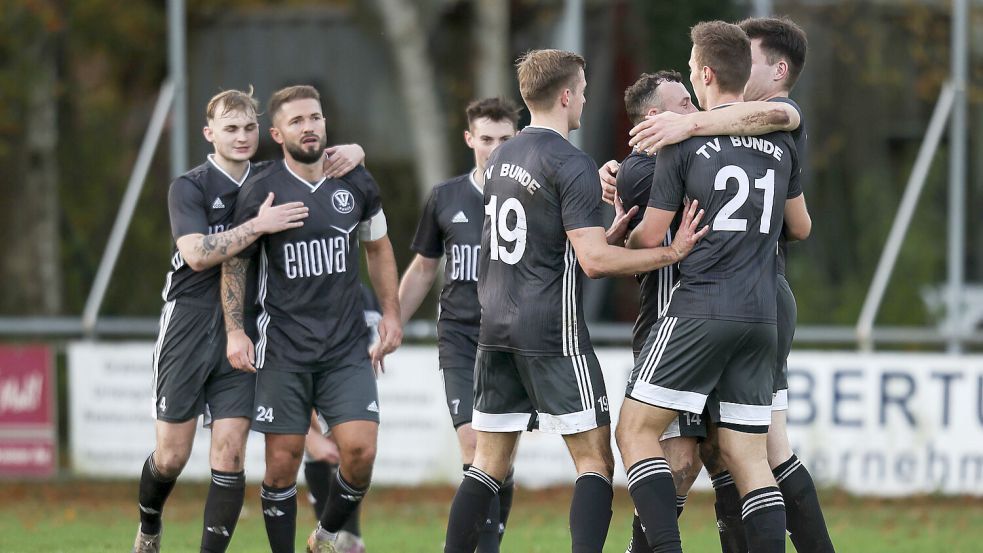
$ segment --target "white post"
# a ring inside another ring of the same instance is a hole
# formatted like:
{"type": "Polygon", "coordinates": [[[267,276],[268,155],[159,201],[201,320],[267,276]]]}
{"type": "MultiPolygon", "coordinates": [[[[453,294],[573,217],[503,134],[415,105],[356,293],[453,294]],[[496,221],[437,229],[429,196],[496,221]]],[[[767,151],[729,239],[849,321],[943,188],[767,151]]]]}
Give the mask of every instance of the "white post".
{"type": "Polygon", "coordinates": [[[952,9],[951,78],[955,94],[951,119],[949,143],[949,197],[947,314],[949,339],[947,350],[951,353],[962,352],[963,325],[961,316],[964,281],[964,258],[966,251],[965,220],[967,116],[968,116],[966,88],[968,73],[967,30],[969,14],[967,0],[954,0],[952,9]]]}
{"type": "Polygon", "coordinates": [[[167,0],[168,35],[168,56],[169,78],[174,87],[174,101],[171,116],[170,143],[170,166],[171,178],[175,178],[188,170],[188,109],[186,55],[186,19],[185,0],[167,0]]]}
{"type": "MultiPolygon", "coordinates": [[[[576,53],[583,56],[584,16],[584,0],[565,0],[562,17],[558,28],[557,41],[559,49],[576,53]]],[[[582,143],[579,133],[570,133],[569,138],[570,142],[579,148],[582,143]]]]}

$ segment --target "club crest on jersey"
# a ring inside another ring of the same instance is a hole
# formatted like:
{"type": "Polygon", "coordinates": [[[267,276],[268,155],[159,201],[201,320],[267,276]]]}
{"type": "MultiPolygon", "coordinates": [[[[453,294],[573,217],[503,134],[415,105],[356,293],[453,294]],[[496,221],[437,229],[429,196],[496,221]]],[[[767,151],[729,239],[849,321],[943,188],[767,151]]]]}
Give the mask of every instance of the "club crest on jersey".
{"type": "Polygon", "coordinates": [[[339,190],[334,192],[331,198],[333,207],[341,214],[347,214],[353,211],[355,204],[353,194],[346,190],[339,190]]]}

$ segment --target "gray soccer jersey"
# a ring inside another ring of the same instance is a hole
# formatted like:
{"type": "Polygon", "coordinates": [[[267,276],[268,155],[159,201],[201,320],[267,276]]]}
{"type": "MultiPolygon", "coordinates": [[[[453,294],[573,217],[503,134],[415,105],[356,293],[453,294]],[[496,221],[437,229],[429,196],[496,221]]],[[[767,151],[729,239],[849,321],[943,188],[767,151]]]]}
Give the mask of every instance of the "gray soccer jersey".
{"type": "Polygon", "coordinates": [[[667,315],[688,318],[776,323],[777,240],[781,230],[785,200],[801,195],[795,146],[789,133],[781,132],[755,137],[722,136],[695,137],[662,150],[658,156],[649,206],[675,212],[682,206],[684,196],[699,201],[699,206],[706,211],[703,224],[710,225],[711,231],[680,264],[680,284],[673,294],[667,315]]]}
{"type": "MultiPolygon", "coordinates": [[[[633,329],[632,348],[636,355],[641,351],[650,329],[655,323],[669,301],[672,289],[678,278],[678,267],[674,264],[647,273],[636,275],[640,285],[639,312],[633,329]]],[[[617,190],[626,212],[636,206],[640,209],[629,223],[629,229],[633,229],[641,222],[648,204],[656,161],[655,156],[633,152],[621,162],[617,178],[617,190]]],[[[678,227],[680,218],[678,214],[670,226],[662,245],[668,246],[678,227]]]]}
{"type": "Polygon", "coordinates": [[[482,193],[468,172],[433,187],[418,225],[411,249],[424,257],[437,258],[446,255],[444,282],[439,301],[438,332],[441,367],[466,367],[473,370],[481,314],[477,291],[478,269],[482,222],[484,214],[482,193]]]}
{"type": "Polygon", "coordinates": [[[368,333],[364,321],[362,293],[359,289],[358,232],[383,217],[378,185],[364,168],[359,167],[341,178],[309,183],[289,170],[284,162],[277,162],[245,183],[241,191],[235,217],[237,223],[253,218],[270,191],[275,194],[275,204],[301,201],[310,209],[302,227],[264,236],[239,256],[248,257],[258,252],[260,315],[258,321],[259,338],[256,345],[256,366],[299,372],[317,371],[349,361],[351,356],[366,357],[368,333]]]}
{"type": "MultiPolygon", "coordinates": [[[[800,175],[805,166],[807,158],[807,142],[808,136],[802,111],[796,102],[789,98],[783,97],[776,97],[769,100],[769,101],[786,103],[790,105],[799,113],[800,119],[799,127],[790,132],[795,144],[800,175]]],[[[786,271],[787,241],[783,233],[779,237],[778,260],[778,274],[785,275],[786,271]]]]}
{"type": "MultiPolygon", "coordinates": [[[[168,207],[172,236],[175,242],[170,261],[171,269],[166,276],[162,296],[166,302],[180,297],[198,299],[218,306],[221,264],[201,271],[194,271],[185,262],[177,248],[176,239],[191,234],[211,235],[233,228],[236,201],[241,185],[216,164],[210,154],[208,161],[177,178],[170,186],[168,196],[168,207]]],[[[244,181],[255,167],[250,166],[243,178],[244,181]]]]}
{"type": "Polygon", "coordinates": [[[478,291],[482,314],[479,341],[479,349],[534,355],[579,355],[591,352],[592,348],[582,310],[582,282],[585,277],[565,232],[586,227],[601,227],[601,193],[597,167],[589,157],[553,130],[539,127],[527,127],[516,136],[498,147],[490,158],[485,174],[485,215],[482,233],[478,291]]]}

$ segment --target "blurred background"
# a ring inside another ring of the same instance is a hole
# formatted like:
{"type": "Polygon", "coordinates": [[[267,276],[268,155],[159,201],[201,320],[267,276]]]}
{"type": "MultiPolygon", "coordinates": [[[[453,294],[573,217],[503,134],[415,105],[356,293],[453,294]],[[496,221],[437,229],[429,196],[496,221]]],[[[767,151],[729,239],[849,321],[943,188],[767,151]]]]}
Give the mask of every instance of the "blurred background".
{"type": "MultiPolygon", "coordinates": [[[[474,157],[463,141],[464,107],[473,98],[501,95],[520,100],[512,62],[529,48],[556,47],[577,51],[587,58],[588,99],[581,129],[571,136],[599,164],[628,155],[628,124],[622,92],[642,73],[673,68],[688,76],[689,28],[698,21],[775,14],[789,15],[809,34],[807,66],[791,95],[803,109],[810,136],[805,191],[814,225],[811,238],[790,248],[788,275],[798,303],[798,328],[790,372],[790,433],[821,483],[870,496],[941,493],[983,497],[983,358],[974,354],[983,346],[983,234],[978,223],[983,197],[983,2],[977,0],[467,0],[0,0],[0,232],[6,242],[0,265],[0,474],[0,498],[30,496],[19,483],[31,478],[62,479],[66,496],[88,478],[134,478],[153,441],[147,404],[151,339],[155,338],[171,244],[166,197],[171,178],[199,164],[212,150],[201,134],[206,101],[222,89],[254,86],[261,105],[281,86],[311,83],[321,91],[330,144],[359,143],[367,153],[366,165],[380,183],[398,265],[405,269],[421,205],[432,184],[471,169],[474,157]]],[[[396,486],[454,482],[459,467],[435,368],[436,287],[407,330],[407,344],[396,364],[414,369],[379,384],[396,432],[410,427],[439,436],[434,457],[419,456],[413,465],[381,458],[383,479],[396,486]]],[[[637,285],[632,278],[593,281],[586,293],[585,309],[612,387],[620,386],[631,362],[627,347],[637,307],[637,285]]],[[[522,484],[536,488],[567,481],[542,460],[565,458],[529,437],[530,458],[519,460],[522,484]]],[[[983,528],[983,511],[977,499],[955,505],[926,502],[923,518],[942,505],[967,518],[953,528],[983,528]]],[[[871,507],[840,503],[834,518],[847,527],[871,507]]],[[[5,528],[34,527],[0,510],[0,551],[20,550],[4,543],[5,528]]],[[[926,540],[919,551],[979,551],[956,547],[948,536],[926,540]]],[[[878,551],[890,528],[847,550],[878,551]]],[[[264,130],[256,160],[281,156],[264,130]]],[[[403,454],[415,446],[384,435],[403,454]]],[[[129,522],[132,502],[119,500],[129,522]]]]}

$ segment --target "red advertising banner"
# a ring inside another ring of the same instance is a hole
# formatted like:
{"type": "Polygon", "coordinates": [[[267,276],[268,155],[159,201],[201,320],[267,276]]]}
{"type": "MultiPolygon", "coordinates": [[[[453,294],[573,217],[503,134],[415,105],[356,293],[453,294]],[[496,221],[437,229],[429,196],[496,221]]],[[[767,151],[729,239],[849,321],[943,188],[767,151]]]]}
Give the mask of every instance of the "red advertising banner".
{"type": "Polygon", "coordinates": [[[45,345],[0,345],[0,478],[35,477],[45,477],[54,475],[57,469],[56,432],[53,370],[51,349],[45,345]]]}

